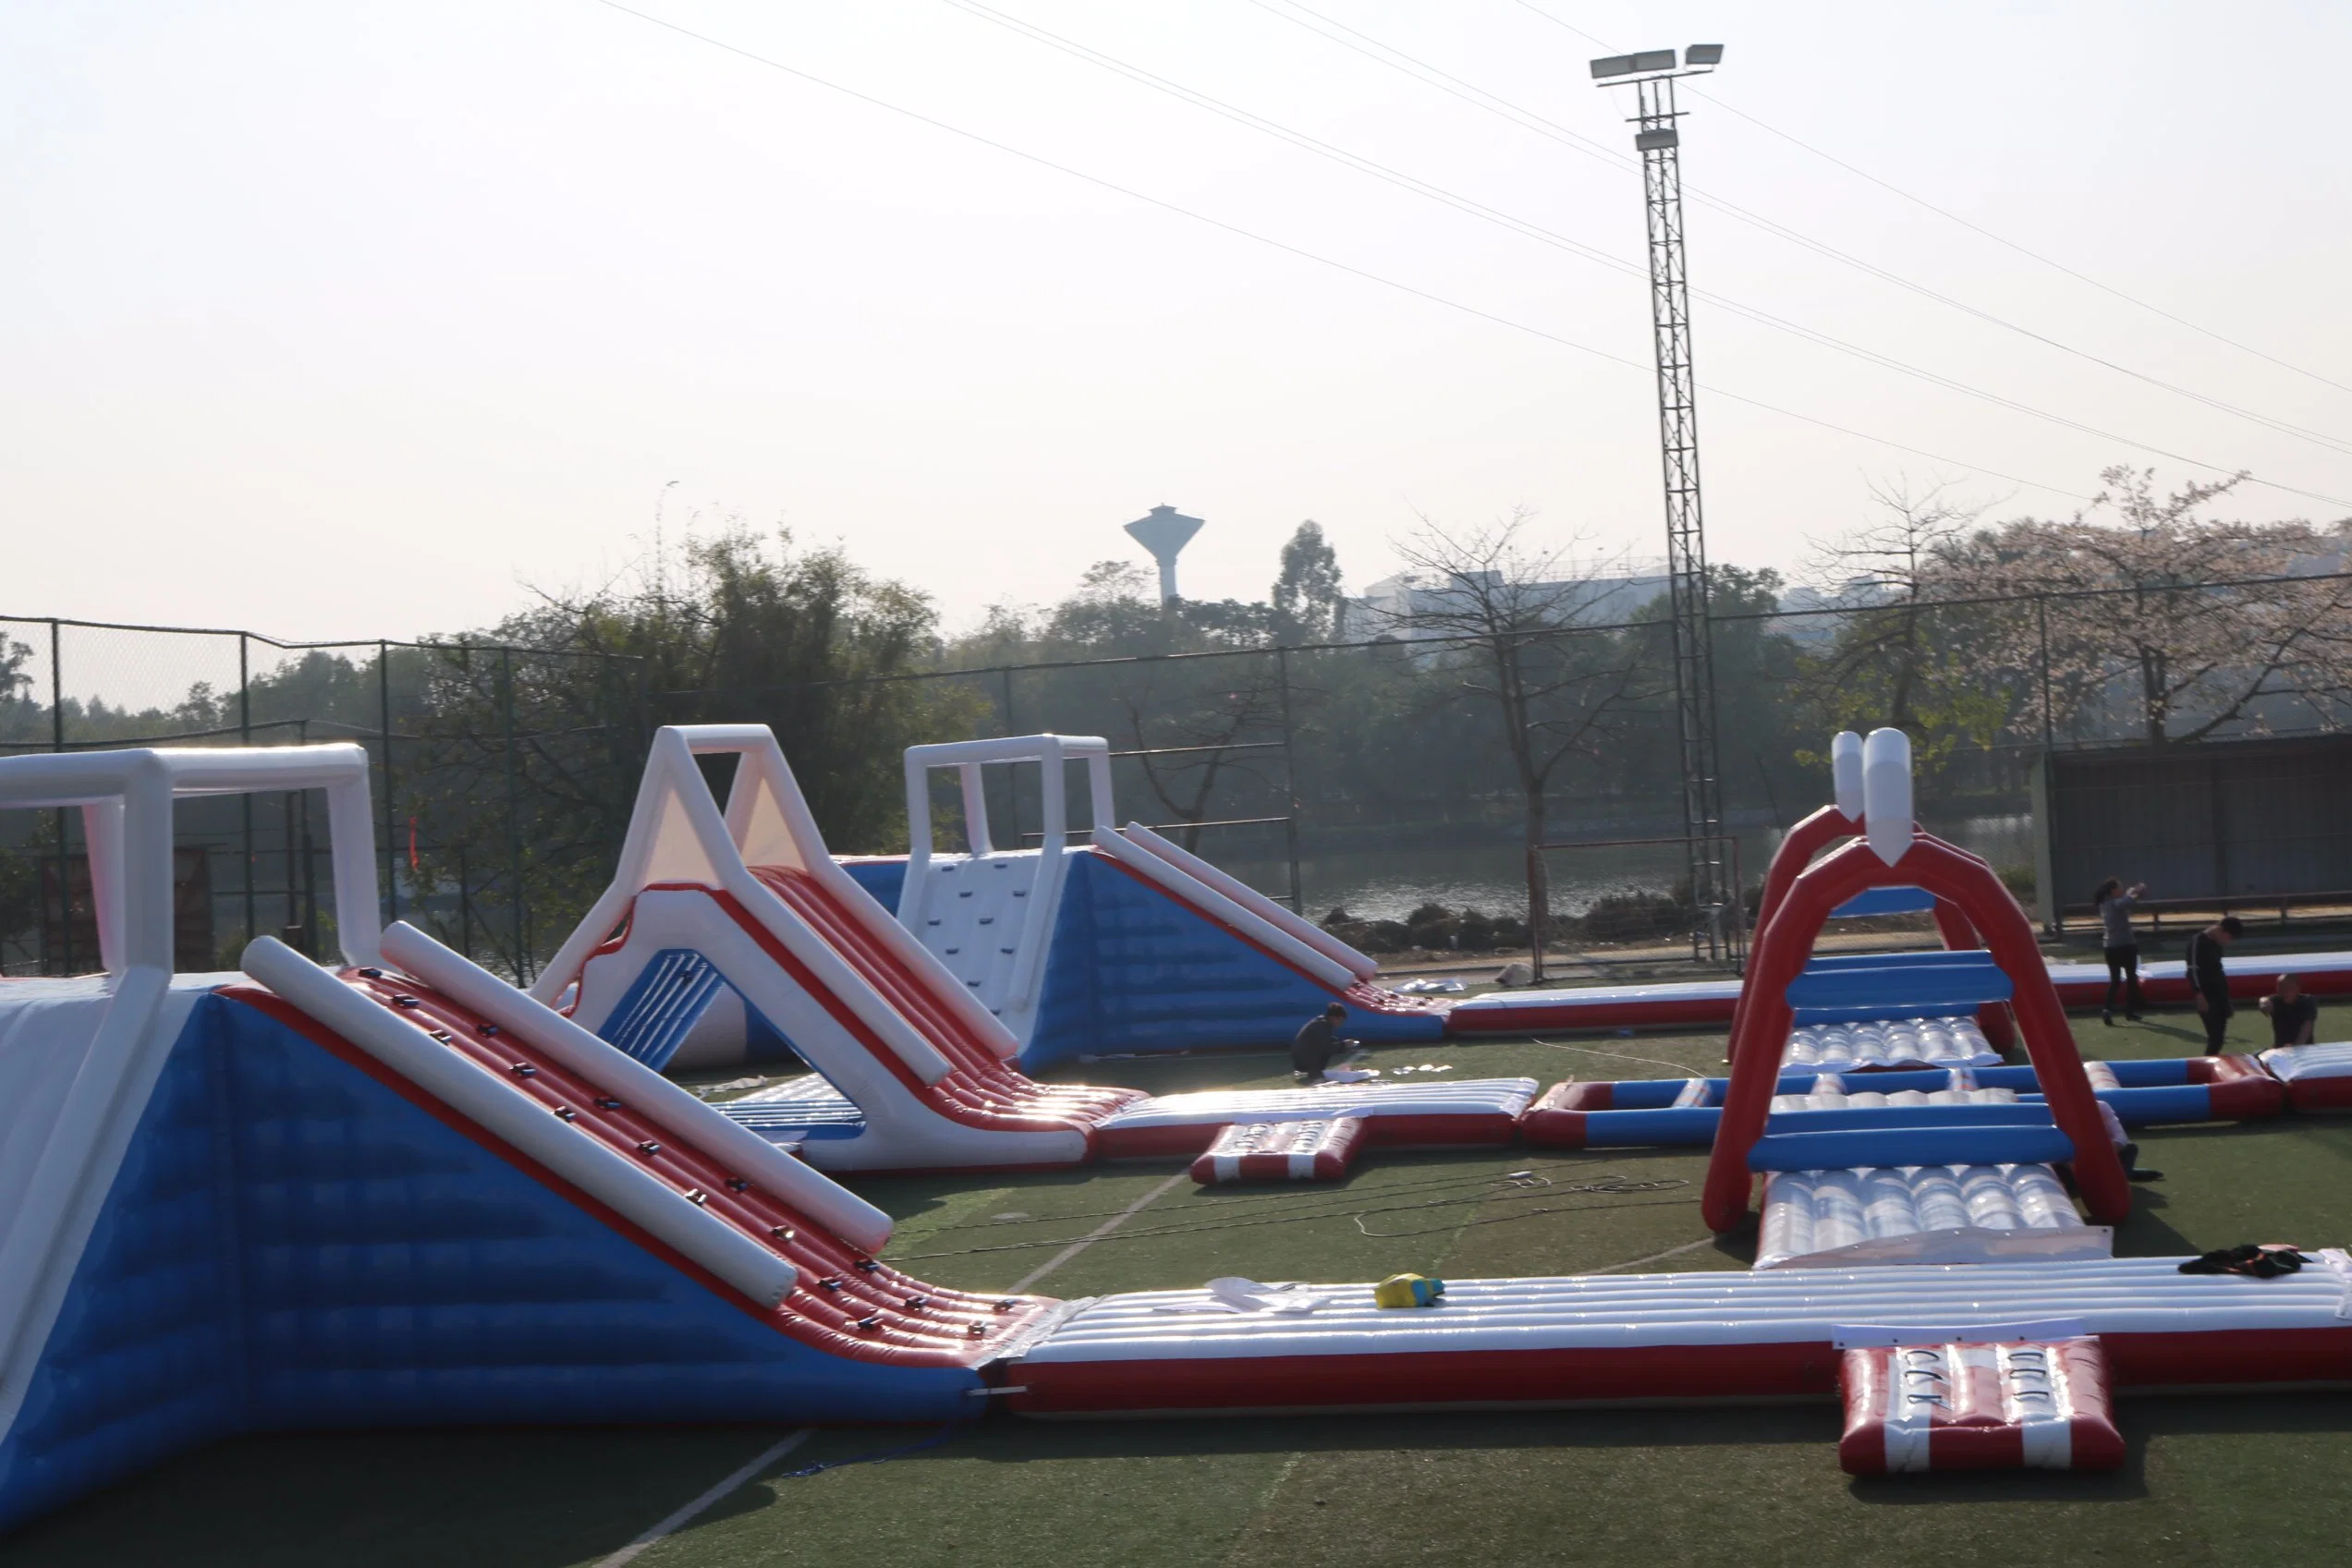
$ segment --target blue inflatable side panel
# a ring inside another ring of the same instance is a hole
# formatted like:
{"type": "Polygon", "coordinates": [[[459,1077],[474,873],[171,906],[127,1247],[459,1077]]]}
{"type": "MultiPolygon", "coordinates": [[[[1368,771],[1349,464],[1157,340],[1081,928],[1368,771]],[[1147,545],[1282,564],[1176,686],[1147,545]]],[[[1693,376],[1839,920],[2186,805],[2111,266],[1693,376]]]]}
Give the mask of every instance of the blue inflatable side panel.
{"type": "MultiPolygon", "coordinates": [[[[1301,1026],[1335,999],[1335,992],[1122,869],[1102,855],[1072,856],[1047,969],[1039,1019],[1020,1061],[1032,1070],[1078,1054],[1284,1046],[1301,1026]],[[1091,994],[1091,1007],[1066,993],[1072,989],[1091,994]]],[[[1371,1042],[1436,1039],[1443,1034],[1443,1015],[1435,1012],[1392,1015],[1351,1009],[1346,1030],[1371,1042]]]]}
{"type": "Polygon", "coordinates": [[[642,970],[598,1032],[603,1039],[655,1072],[666,1066],[724,983],[714,965],[700,954],[682,949],[662,950],[642,970]]]}
{"type": "Polygon", "coordinates": [[[896,1367],[835,1356],[774,1330],[489,1148],[260,1011],[215,995],[199,1002],[115,1184],[35,1372],[25,1411],[0,1449],[0,1528],[179,1449],[234,1431],[485,1423],[944,1420],[969,1414],[978,1377],[967,1368],[896,1367]]]}
{"type": "Polygon", "coordinates": [[[1837,918],[1932,911],[1935,906],[1935,896],[1919,888],[1907,886],[1888,886],[1865,890],[1832,910],[1829,918],[1837,918]]]}
{"type": "Polygon", "coordinates": [[[163,1069],[87,1243],[0,1454],[0,1531],[177,1452],[244,1429],[246,1412],[232,1220],[235,1201],[220,1138],[228,1089],[216,1055],[203,1048],[213,998],[200,1000],[163,1069]]]}
{"type": "Polygon", "coordinates": [[[905,879],[908,862],[903,857],[884,859],[842,861],[842,867],[858,884],[895,918],[905,879]]]}

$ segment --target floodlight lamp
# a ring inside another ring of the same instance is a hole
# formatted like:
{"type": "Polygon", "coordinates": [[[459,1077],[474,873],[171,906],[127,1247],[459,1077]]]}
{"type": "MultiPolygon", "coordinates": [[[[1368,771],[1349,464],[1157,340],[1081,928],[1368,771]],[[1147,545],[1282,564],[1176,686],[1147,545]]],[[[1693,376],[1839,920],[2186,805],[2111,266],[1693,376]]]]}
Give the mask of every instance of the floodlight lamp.
{"type": "Polygon", "coordinates": [[[1649,51],[1592,60],[1590,64],[1591,76],[1596,80],[1604,80],[1630,75],[1674,70],[1676,65],[1676,53],[1672,49],[1649,51]]]}
{"type": "Polygon", "coordinates": [[[1684,52],[1683,59],[1688,67],[1712,67],[1720,64],[1725,47],[1718,43],[1689,45],[1684,52]]]}

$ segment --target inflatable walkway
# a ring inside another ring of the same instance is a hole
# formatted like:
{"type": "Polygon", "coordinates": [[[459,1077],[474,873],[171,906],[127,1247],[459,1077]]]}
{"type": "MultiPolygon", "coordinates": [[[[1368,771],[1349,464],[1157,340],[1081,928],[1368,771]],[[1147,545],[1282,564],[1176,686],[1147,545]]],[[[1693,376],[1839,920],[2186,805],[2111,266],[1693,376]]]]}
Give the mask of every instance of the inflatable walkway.
{"type": "Polygon", "coordinates": [[[1075,894],[1055,889],[1033,853],[1023,863],[982,854],[943,873],[927,944],[859,890],[827,851],[773,735],[764,726],[665,727],[656,736],[614,882],[540,978],[532,994],[639,1062],[658,1070],[689,1051],[785,1049],[814,1071],[724,1106],[725,1114],[823,1169],[885,1171],[1055,1168],[1108,1158],[1199,1153],[1225,1125],[1354,1114],[1373,1120],[1372,1144],[1505,1142],[1538,1088],[1530,1078],[1471,1081],[1428,1088],[1375,1084],[1150,1101],[1137,1090],[1042,1084],[1020,1070],[1018,1041],[993,1007],[1020,1010],[1021,939],[994,934],[1059,903],[1066,921],[1075,894]],[[738,759],[723,812],[695,759],[714,754],[738,759]],[[944,879],[961,875],[988,893],[969,899],[944,879]],[[1001,950],[981,959],[961,950],[985,941],[1001,950]]]}

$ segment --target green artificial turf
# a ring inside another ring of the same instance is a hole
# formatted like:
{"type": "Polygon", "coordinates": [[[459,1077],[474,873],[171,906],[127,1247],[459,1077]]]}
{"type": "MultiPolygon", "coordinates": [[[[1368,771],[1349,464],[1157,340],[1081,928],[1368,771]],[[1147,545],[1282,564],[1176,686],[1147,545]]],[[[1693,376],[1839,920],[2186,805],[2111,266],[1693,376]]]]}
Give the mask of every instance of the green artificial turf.
{"type": "MultiPolygon", "coordinates": [[[[2127,1399],[2120,1408],[2131,1460],[2114,1476],[2005,1475],[1854,1480],[1836,1468],[1834,1406],[1049,1423],[996,1415],[912,1454],[795,1477],[784,1471],[896,1449],[936,1434],[901,1428],[828,1428],[635,1561],[648,1568],[872,1562],[898,1568],[997,1561],[1051,1568],[1180,1565],[1595,1564],[2273,1564],[2340,1561],[2352,1536],[2352,1395],[2285,1393],[2127,1399]]],[[[1697,1214],[1704,1150],[1556,1152],[1504,1149],[1409,1155],[1373,1149],[1344,1185],[1198,1191],[1165,1162],[1042,1174],[855,1181],[901,1222],[889,1253],[921,1279],[1002,1291],[1141,1197],[1160,1196],[1034,1287],[1057,1296],[1197,1284],[1214,1274],[1355,1281],[1408,1269],[1461,1278],[1641,1266],[1666,1270],[1745,1268],[1747,1244],[1709,1237],[1697,1214]]],[[[0,1541],[0,1565],[393,1564],[561,1568],[597,1562],[786,1434],[785,1428],[386,1433],[246,1439],[180,1457],[0,1541]]],[[[2164,1256],[2252,1240],[2352,1241],[2352,1119],[2291,1118],[2264,1124],[2151,1129],[2140,1161],[2166,1171],[2116,1233],[2119,1253],[2164,1256]]],[[[1451,1062],[1456,1076],[1629,1077],[1720,1072],[1720,1034],[1432,1044],[1377,1051],[1374,1065],[1451,1062]]],[[[1081,1064],[1055,1076],[1172,1090],[1287,1082],[1285,1060],[1271,1053],[1081,1064]]],[[[2193,1015],[2161,1015],[2108,1030],[2092,1015],[2074,1020],[2087,1055],[2178,1056],[2203,1049],[2193,1015]]],[[[2266,1025],[2250,1012],[2234,1022],[2233,1048],[2255,1049],[2266,1025]]]]}

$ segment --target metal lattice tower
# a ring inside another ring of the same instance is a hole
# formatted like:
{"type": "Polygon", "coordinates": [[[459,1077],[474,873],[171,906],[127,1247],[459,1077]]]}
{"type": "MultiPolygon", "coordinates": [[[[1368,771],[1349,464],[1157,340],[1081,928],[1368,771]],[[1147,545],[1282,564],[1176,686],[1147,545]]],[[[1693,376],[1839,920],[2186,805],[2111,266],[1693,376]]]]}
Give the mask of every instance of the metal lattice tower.
{"type": "Polygon", "coordinates": [[[1694,905],[1712,921],[1708,942],[1737,957],[1740,894],[1725,864],[1709,595],[1678,145],[1676,79],[1711,70],[1723,54],[1720,45],[1693,45],[1686,54],[1687,67],[1677,70],[1675,51],[1666,50],[1592,61],[1592,74],[1604,87],[1629,81],[1636,91],[1635,145],[1642,159],[1667,541],[1672,646],[1688,867],[1694,905]]]}

